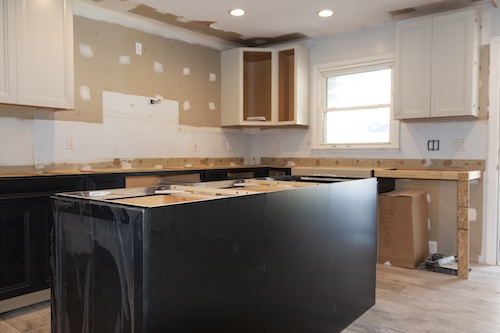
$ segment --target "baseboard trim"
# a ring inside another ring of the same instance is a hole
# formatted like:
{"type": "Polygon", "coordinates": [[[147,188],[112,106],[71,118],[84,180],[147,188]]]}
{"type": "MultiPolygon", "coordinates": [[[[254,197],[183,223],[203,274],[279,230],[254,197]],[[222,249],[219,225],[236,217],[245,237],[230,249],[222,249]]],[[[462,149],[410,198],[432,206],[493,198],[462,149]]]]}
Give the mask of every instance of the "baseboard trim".
{"type": "Polygon", "coordinates": [[[0,313],[2,313],[16,309],[31,305],[45,301],[50,300],[50,289],[47,289],[39,291],[20,296],[15,297],[0,301],[0,313]]]}

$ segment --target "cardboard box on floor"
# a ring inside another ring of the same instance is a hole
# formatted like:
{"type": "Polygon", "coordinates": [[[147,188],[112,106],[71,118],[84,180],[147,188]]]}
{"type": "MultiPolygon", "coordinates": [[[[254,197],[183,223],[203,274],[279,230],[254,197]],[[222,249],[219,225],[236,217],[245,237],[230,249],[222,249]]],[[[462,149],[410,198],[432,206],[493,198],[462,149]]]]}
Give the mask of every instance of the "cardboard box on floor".
{"type": "Polygon", "coordinates": [[[390,265],[409,268],[415,268],[429,256],[428,239],[427,193],[423,191],[395,191],[379,195],[378,208],[378,263],[385,263],[389,261],[390,265]]]}

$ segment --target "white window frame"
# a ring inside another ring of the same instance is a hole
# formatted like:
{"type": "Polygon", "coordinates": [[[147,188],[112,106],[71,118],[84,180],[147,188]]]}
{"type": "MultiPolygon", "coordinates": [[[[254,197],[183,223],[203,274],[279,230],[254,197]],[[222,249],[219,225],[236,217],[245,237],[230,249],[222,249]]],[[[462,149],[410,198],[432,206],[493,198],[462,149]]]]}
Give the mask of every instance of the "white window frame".
{"type": "Polygon", "coordinates": [[[323,150],[328,149],[377,149],[382,148],[399,149],[399,131],[400,125],[399,121],[393,118],[394,94],[394,53],[376,56],[366,57],[330,63],[316,65],[313,67],[312,106],[311,122],[312,126],[311,130],[312,136],[311,140],[312,144],[312,149],[319,149],[323,150]],[[322,114],[326,107],[326,78],[334,73],[339,74],[347,71],[351,72],[364,67],[368,68],[379,66],[392,69],[391,105],[390,142],[386,143],[345,144],[329,144],[323,143],[323,119],[322,114]]]}

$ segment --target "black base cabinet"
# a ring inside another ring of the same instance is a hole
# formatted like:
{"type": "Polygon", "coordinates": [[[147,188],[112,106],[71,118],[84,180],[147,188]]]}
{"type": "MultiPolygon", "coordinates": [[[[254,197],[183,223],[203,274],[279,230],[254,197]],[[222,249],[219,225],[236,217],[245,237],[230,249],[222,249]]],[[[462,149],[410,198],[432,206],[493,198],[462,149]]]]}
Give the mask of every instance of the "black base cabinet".
{"type": "Polygon", "coordinates": [[[54,273],[52,333],[96,332],[141,332],[145,333],[176,332],[328,333],[341,331],[375,304],[377,189],[377,179],[365,179],[287,190],[153,207],[144,207],[60,196],[54,197],[55,213],[54,273]]]}
{"type": "Polygon", "coordinates": [[[36,240],[37,216],[37,206],[36,202],[25,202],[17,200],[2,200],[0,203],[0,264],[1,269],[0,278],[0,300],[37,290],[37,286],[41,281],[37,276],[37,262],[36,258],[38,253],[36,240]]]}
{"type": "Polygon", "coordinates": [[[50,233],[54,222],[52,202],[49,197],[56,192],[64,192],[84,189],[85,180],[84,176],[74,176],[48,177],[41,176],[37,177],[21,177],[0,179],[0,301],[49,288],[52,274],[50,266],[50,233]]]}

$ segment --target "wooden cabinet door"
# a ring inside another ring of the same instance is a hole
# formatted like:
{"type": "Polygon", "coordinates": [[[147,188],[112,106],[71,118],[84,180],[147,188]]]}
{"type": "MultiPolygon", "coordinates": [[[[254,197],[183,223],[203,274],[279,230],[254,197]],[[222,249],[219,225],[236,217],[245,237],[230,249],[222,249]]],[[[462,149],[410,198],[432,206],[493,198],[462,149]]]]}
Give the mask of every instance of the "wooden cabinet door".
{"type": "Polygon", "coordinates": [[[36,279],[37,271],[33,260],[36,255],[36,235],[37,207],[36,203],[17,203],[10,201],[0,202],[0,300],[24,294],[33,290],[36,279]]]}
{"type": "Polygon", "coordinates": [[[21,0],[16,0],[17,69],[18,81],[18,104],[43,107],[65,109],[74,108],[73,39],[73,31],[72,0],[47,0],[43,1],[21,0]]]}
{"type": "Polygon", "coordinates": [[[17,92],[16,63],[15,40],[15,0],[0,0],[0,81],[0,103],[4,103],[13,104],[17,102],[17,92]]]}

